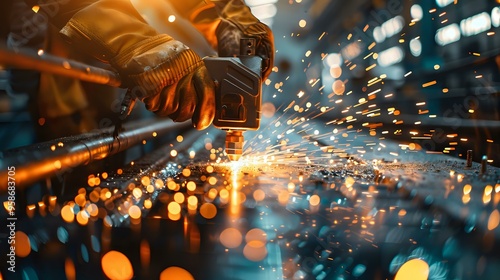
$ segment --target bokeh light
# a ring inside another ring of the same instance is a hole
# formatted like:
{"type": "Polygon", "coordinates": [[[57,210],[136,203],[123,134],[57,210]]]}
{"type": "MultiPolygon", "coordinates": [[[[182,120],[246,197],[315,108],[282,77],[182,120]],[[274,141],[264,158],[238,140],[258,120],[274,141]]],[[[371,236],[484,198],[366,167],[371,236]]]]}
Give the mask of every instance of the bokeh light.
{"type": "Polygon", "coordinates": [[[487,226],[488,228],[488,230],[493,230],[495,229],[499,226],[500,222],[500,214],[498,210],[499,209],[494,209],[496,210],[493,210],[489,217],[487,226]]]}
{"type": "Polygon", "coordinates": [[[345,86],[344,82],[340,81],[341,80],[337,80],[332,84],[332,88],[333,92],[337,95],[343,95],[345,91],[345,86]]]}
{"type": "Polygon", "coordinates": [[[76,278],[76,271],[75,266],[71,258],[66,258],[65,263],[65,271],[66,279],[69,280],[75,280],[76,278]]]}
{"type": "Polygon", "coordinates": [[[129,208],[128,212],[131,218],[136,219],[137,219],[141,218],[142,212],[141,214],[141,210],[137,205],[133,205],[129,208]]]}
{"type": "Polygon", "coordinates": [[[167,207],[169,213],[175,215],[176,215],[180,214],[181,210],[181,206],[177,202],[173,201],[169,203],[167,207]]]}
{"type": "Polygon", "coordinates": [[[253,192],[253,196],[255,200],[255,201],[259,202],[264,200],[266,195],[264,191],[260,189],[258,189],[253,192]]]}
{"type": "Polygon", "coordinates": [[[175,279],[184,280],[194,280],[194,278],[190,272],[180,267],[173,266],[167,268],[160,273],[160,275],[159,279],[162,280],[171,280],[175,279]]]}
{"type": "Polygon", "coordinates": [[[217,214],[217,209],[215,205],[211,203],[204,203],[200,208],[200,213],[204,218],[209,219],[213,219],[217,214]]]}
{"type": "Polygon", "coordinates": [[[317,195],[312,195],[309,200],[310,205],[313,206],[318,206],[320,203],[320,197],[317,195]]]}
{"type": "Polygon", "coordinates": [[[248,242],[245,246],[243,250],[244,255],[248,260],[256,262],[261,261],[267,256],[267,249],[264,242],[256,240],[255,240],[248,242]]]}
{"type": "Polygon", "coordinates": [[[30,239],[29,238],[24,232],[20,231],[16,231],[15,236],[15,252],[16,256],[21,257],[25,257],[29,255],[31,251],[30,239]]]}
{"type": "Polygon", "coordinates": [[[73,213],[73,209],[71,206],[67,205],[65,205],[61,210],[61,218],[68,223],[69,223],[73,222],[75,218],[75,214],[73,213]]]}
{"type": "Polygon", "coordinates": [[[266,243],[267,241],[267,235],[263,230],[258,228],[254,228],[254,229],[249,230],[245,236],[245,239],[247,243],[251,242],[252,241],[259,241],[263,243],[266,243]]]}
{"type": "Polygon", "coordinates": [[[234,228],[227,228],[221,232],[219,239],[222,245],[226,247],[227,248],[236,248],[240,246],[242,242],[243,238],[242,234],[241,233],[238,229],[234,228]]]}
{"type": "Polygon", "coordinates": [[[417,280],[427,280],[429,276],[429,265],[424,260],[418,259],[412,259],[403,264],[403,265],[398,271],[396,275],[395,280],[410,280],[408,279],[417,280]]]}
{"type": "Polygon", "coordinates": [[[133,270],[132,265],[130,261],[123,253],[113,250],[108,252],[102,257],[101,262],[101,266],[103,271],[107,277],[111,279],[122,280],[133,279],[133,270]]]}

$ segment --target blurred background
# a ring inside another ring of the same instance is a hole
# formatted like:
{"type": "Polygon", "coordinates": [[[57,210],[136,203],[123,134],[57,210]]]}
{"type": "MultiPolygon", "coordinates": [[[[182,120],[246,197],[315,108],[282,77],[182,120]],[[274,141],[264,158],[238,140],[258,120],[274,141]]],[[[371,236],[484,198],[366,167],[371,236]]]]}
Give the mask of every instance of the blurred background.
{"type": "MultiPolygon", "coordinates": [[[[276,33],[277,57],[276,65],[278,69],[264,96],[277,105],[288,104],[290,99],[311,104],[311,109],[328,111],[319,117],[326,122],[372,130],[377,136],[416,143],[425,149],[464,157],[468,149],[475,149],[475,160],[479,160],[486,153],[493,159],[498,152],[498,119],[499,39],[497,35],[498,19],[498,1],[353,1],[269,1],[276,7],[274,17],[265,20],[271,23],[276,33]],[[298,99],[296,95],[303,94],[303,98],[298,99]]],[[[265,1],[250,1],[256,5],[265,1]]]]}

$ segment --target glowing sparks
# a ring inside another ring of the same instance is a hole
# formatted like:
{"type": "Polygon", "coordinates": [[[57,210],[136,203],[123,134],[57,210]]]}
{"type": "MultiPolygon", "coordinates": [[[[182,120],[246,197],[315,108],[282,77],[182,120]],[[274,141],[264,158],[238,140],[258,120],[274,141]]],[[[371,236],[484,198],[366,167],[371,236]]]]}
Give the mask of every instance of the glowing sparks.
{"type": "Polygon", "coordinates": [[[422,87],[424,88],[432,86],[437,84],[437,81],[435,80],[433,81],[431,81],[423,84],[422,87]]]}

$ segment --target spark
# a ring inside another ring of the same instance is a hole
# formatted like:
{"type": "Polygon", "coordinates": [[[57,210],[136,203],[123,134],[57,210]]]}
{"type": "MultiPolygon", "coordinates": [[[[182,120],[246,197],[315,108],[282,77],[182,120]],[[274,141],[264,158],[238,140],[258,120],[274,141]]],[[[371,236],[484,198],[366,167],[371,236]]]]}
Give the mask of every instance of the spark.
{"type": "Polygon", "coordinates": [[[424,88],[435,85],[438,83],[436,82],[438,81],[434,80],[423,84],[422,87],[424,88]]]}

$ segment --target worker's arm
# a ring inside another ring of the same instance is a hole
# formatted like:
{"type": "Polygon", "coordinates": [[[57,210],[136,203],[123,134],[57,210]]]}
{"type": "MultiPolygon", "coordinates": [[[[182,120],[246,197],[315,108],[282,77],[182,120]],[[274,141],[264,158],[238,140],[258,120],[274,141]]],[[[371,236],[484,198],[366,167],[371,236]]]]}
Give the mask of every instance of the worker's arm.
{"type": "Polygon", "coordinates": [[[255,38],[257,42],[256,50],[256,54],[263,58],[263,79],[267,78],[271,72],[274,60],[274,43],[273,34],[270,28],[255,17],[248,6],[241,0],[182,0],[184,1],[171,0],[171,2],[179,13],[190,20],[194,25],[204,36],[214,49],[217,49],[219,56],[236,56],[240,54],[239,42],[242,37],[255,38]]]}
{"type": "Polygon", "coordinates": [[[271,72],[274,61],[274,41],[273,34],[270,28],[255,17],[248,6],[246,6],[243,0],[212,0],[218,13],[222,19],[216,30],[218,45],[218,52],[220,56],[234,56],[240,54],[239,42],[241,38],[245,37],[256,38],[256,44],[255,53],[263,58],[262,73],[263,80],[267,78],[271,72]]]}
{"type": "Polygon", "coordinates": [[[75,13],[84,8],[99,0],[23,0],[27,5],[31,7],[35,7],[39,8],[39,12],[44,14],[52,24],[59,28],[63,27],[75,13]]]}
{"type": "MultiPolygon", "coordinates": [[[[128,0],[104,0],[94,1],[68,0],[59,0],[60,6],[51,6],[54,10],[52,20],[63,26],[60,32],[70,43],[89,52],[97,58],[111,64],[120,74],[122,80],[136,96],[146,104],[147,109],[161,116],[168,116],[177,121],[184,121],[192,117],[193,124],[199,129],[207,128],[212,122],[214,115],[214,86],[200,57],[192,50],[180,42],[165,34],[160,34],[153,28],[146,23],[128,0]]],[[[50,17],[50,6],[40,4],[40,9],[50,17]]]]}

